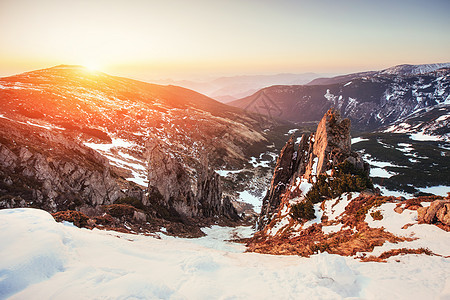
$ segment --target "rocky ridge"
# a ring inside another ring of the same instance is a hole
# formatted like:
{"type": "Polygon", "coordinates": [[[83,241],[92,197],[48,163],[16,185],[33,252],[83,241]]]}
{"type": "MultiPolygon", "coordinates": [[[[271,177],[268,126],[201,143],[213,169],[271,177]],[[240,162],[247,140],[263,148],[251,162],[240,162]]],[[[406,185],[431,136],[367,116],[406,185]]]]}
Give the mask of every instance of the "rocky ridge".
{"type": "Polygon", "coordinates": [[[278,159],[270,187],[263,201],[262,212],[258,224],[259,230],[270,223],[272,214],[279,210],[280,203],[285,202],[300,195],[305,196],[307,191],[311,184],[317,181],[317,176],[328,172],[332,177],[334,168],[346,161],[367,175],[369,171],[369,164],[364,164],[361,157],[358,153],[351,151],[350,127],[350,120],[341,118],[338,110],[330,109],[324,116],[320,122],[315,133],[308,135],[304,133],[296,150],[294,141],[292,136],[282,150],[278,159]]]}
{"type": "Polygon", "coordinates": [[[324,251],[337,254],[352,256],[368,261],[383,261],[391,256],[410,253],[434,255],[447,255],[425,248],[426,235],[414,237],[416,230],[424,230],[421,224],[429,224],[436,225],[445,231],[449,231],[448,220],[449,213],[448,208],[450,197],[426,196],[409,199],[382,196],[373,186],[368,176],[370,167],[362,159],[360,155],[352,151],[350,145],[350,121],[341,118],[337,110],[331,109],[324,115],[315,133],[309,136],[304,135],[298,145],[291,139],[287,142],[278,159],[271,185],[264,200],[263,207],[258,224],[259,231],[247,243],[248,251],[262,253],[307,256],[324,251]]]}

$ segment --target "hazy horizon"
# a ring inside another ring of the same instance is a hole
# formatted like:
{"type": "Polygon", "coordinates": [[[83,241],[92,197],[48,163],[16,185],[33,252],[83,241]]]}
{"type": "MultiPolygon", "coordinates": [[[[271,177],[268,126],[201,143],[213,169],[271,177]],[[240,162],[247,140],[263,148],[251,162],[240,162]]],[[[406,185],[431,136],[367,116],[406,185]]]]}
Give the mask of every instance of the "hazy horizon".
{"type": "Polygon", "coordinates": [[[327,0],[314,2],[286,0],[280,1],[217,1],[195,0],[187,2],[179,0],[168,2],[134,0],[130,1],[58,1],[2,0],[0,4],[0,29],[2,40],[0,51],[0,73],[2,77],[63,64],[74,64],[97,68],[105,73],[147,81],[160,79],[189,80],[202,80],[226,76],[255,75],[268,75],[284,73],[299,73],[339,74],[382,69],[401,64],[445,63],[450,61],[450,21],[447,15],[450,10],[450,2],[445,0],[418,1],[414,0],[388,1],[327,0]]]}

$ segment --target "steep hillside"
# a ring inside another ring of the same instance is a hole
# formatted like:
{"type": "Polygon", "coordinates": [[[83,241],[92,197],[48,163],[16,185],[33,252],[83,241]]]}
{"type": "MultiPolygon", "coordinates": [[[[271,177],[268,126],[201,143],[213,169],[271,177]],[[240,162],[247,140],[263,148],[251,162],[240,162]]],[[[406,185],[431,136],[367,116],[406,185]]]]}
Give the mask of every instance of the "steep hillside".
{"type": "MultiPolygon", "coordinates": [[[[2,207],[14,207],[29,206],[43,208],[53,212],[66,209],[81,210],[88,215],[101,213],[87,209],[117,203],[132,204],[148,214],[164,218],[204,218],[218,217],[236,218],[236,212],[230,203],[230,199],[222,197],[223,188],[216,170],[242,168],[252,156],[264,151],[275,142],[271,131],[277,123],[244,113],[241,109],[224,105],[196,92],[175,86],[160,86],[90,71],[82,67],[62,65],[53,68],[36,71],[0,79],[0,146],[2,158],[0,163],[1,185],[0,191],[2,207]]],[[[223,187],[233,190],[234,186],[229,184],[223,187]]]]}
{"type": "Polygon", "coordinates": [[[398,74],[392,71],[362,74],[357,74],[353,77],[345,77],[345,81],[331,84],[317,85],[272,86],[261,90],[253,95],[230,103],[232,105],[251,111],[262,113],[274,118],[278,118],[302,124],[306,124],[310,122],[318,122],[326,111],[332,107],[337,108],[343,116],[351,120],[355,130],[362,131],[373,130],[405,119],[426,108],[437,107],[447,107],[450,103],[450,69],[446,68],[423,74],[411,75],[399,71],[398,74]]]}

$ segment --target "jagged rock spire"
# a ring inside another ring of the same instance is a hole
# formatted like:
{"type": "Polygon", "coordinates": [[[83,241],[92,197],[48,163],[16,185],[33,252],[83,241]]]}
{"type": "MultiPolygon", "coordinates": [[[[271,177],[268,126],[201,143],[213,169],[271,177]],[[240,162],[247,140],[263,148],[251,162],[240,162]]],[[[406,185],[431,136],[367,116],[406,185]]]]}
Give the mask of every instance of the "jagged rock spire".
{"type": "Polygon", "coordinates": [[[276,165],[270,187],[264,199],[260,216],[258,223],[258,229],[263,229],[270,221],[273,215],[278,211],[284,195],[297,178],[301,178],[312,183],[317,175],[324,173],[346,160],[353,164],[356,168],[364,169],[368,172],[368,165],[363,163],[362,159],[359,154],[351,151],[350,120],[346,119],[342,119],[338,111],[332,108],[327,112],[319,123],[318,127],[315,133],[310,135],[304,134],[296,151],[293,135],[288,141],[281,152],[276,165]]]}

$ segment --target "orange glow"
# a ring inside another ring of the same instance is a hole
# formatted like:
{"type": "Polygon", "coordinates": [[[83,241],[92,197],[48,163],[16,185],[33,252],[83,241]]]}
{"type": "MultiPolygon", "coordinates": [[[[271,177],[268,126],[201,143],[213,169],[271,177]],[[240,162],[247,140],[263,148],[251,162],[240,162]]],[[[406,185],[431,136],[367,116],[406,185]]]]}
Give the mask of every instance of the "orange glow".
{"type": "Polygon", "coordinates": [[[345,72],[387,68],[396,64],[406,63],[417,64],[449,61],[450,37],[447,32],[449,1],[415,2],[411,4],[406,0],[398,0],[388,4],[375,1],[240,1],[174,0],[169,2],[152,0],[110,1],[58,1],[2,0],[0,4],[0,32],[2,37],[0,51],[0,76],[63,64],[82,65],[114,74],[146,80],[171,77],[188,79],[197,75],[206,76],[252,74],[317,72],[345,72]],[[418,42],[418,37],[426,37],[426,42],[418,42]]]}

